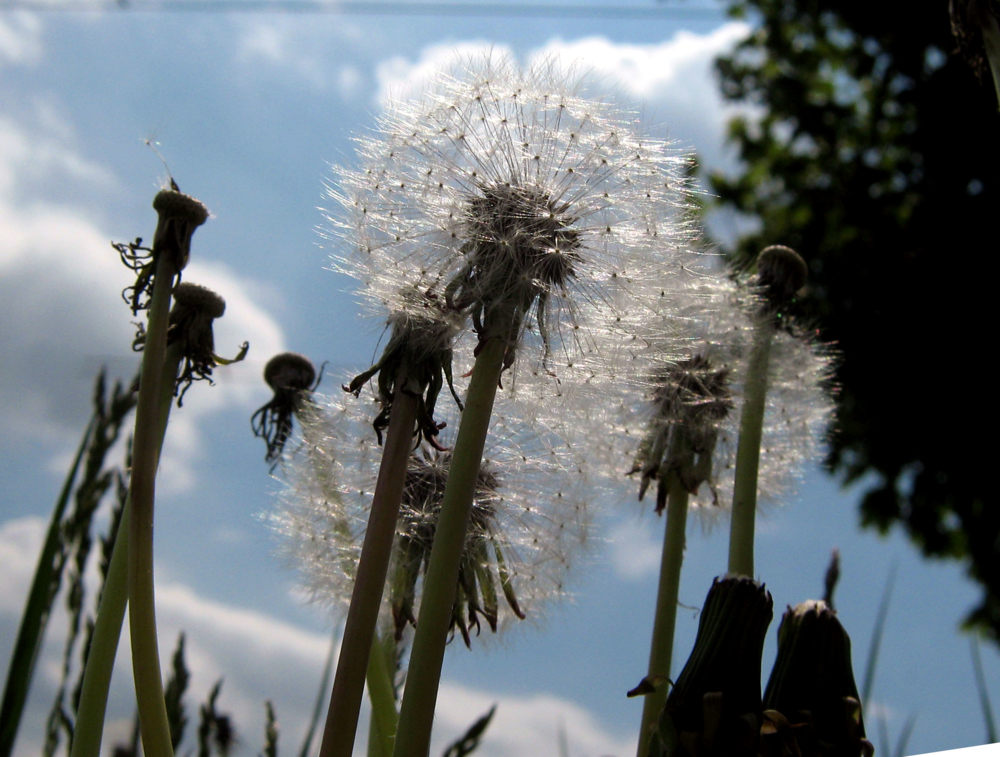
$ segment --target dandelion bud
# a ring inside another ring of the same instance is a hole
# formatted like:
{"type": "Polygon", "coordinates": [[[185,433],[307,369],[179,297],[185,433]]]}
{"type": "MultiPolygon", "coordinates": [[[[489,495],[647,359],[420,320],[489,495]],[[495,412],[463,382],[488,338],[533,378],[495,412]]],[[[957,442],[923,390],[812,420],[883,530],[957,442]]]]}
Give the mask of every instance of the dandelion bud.
{"type": "Polygon", "coordinates": [[[808,266],[798,253],[786,246],[772,245],[761,251],[757,259],[757,282],[765,298],[773,308],[780,308],[794,298],[795,294],[805,286],[808,276],[808,266]]]}
{"type": "Polygon", "coordinates": [[[775,726],[761,731],[764,740],[781,738],[782,732],[793,735],[802,754],[872,755],[872,745],[866,740],[861,708],[852,668],[850,639],[833,610],[824,601],[810,600],[786,610],[778,630],[778,653],[764,697],[764,708],[781,713],[782,718],[771,718],[775,726]]]}
{"type": "Polygon", "coordinates": [[[204,223],[208,217],[207,208],[199,201],[174,189],[163,189],[154,197],[153,208],[158,212],[159,217],[152,248],[155,254],[165,253],[171,256],[177,271],[184,270],[189,259],[191,239],[196,228],[204,223]]]}
{"type": "Polygon", "coordinates": [[[256,411],[251,418],[251,425],[255,436],[265,439],[267,445],[266,462],[274,462],[279,458],[286,442],[292,431],[292,418],[294,413],[298,412],[309,393],[316,387],[316,369],[309,359],[297,353],[286,352],[275,356],[268,361],[263,374],[266,382],[274,391],[274,395],[270,401],[256,411]]]}
{"type": "Polygon", "coordinates": [[[316,378],[316,369],[310,360],[306,357],[296,353],[286,352],[275,356],[269,360],[265,367],[264,378],[267,384],[277,392],[288,390],[293,391],[302,391],[311,387],[316,378]]]}
{"type": "Polygon", "coordinates": [[[651,743],[650,754],[659,757],[695,757],[706,754],[730,755],[734,757],[754,757],[763,713],[760,689],[761,656],[767,628],[771,621],[773,604],[770,593],[760,584],[746,577],[727,577],[714,580],[703,607],[694,649],[670,693],[659,721],[658,730],[651,743]]]}

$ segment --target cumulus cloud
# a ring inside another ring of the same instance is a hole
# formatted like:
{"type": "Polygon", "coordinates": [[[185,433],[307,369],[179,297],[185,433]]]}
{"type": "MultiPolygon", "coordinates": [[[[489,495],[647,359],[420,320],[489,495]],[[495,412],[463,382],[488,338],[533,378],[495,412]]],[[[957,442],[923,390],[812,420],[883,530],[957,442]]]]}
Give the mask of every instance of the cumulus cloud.
{"type": "Polygon", "coordinates": [[[641,522],[637,519],[630,519],[611,526],[608,534],[609,548],[609,557],[616,576],[624,580],[635,581],[656,573],[661,559],[663,519],[643,518],[641,522]]]}
{"type": "MultiPolygon", "coordinates": [[[[104,364],[112,376],[130,377],[138,367],[139,357],[129,349],[136,329],[120,293],[134,278],[108,243],[113,236],[103,228],[100,216],[90,206],[111,195],[118,182],[107,170],[83,157],[74,146],[72,130],[53,107],[40,105],[28,126],[0,116],[0,252],[0,352],[6,356],[0,367],[0,419],[11,438],[30,439],[55,446],[75,437],[84,423],[94,374],[104,364]],[[67,184],[82,198],[80,202],[49,200],[49,195],[67,195],[67,184]]],[[[283,349],[283,334],[272,316],[254,302],[255,283],[218,264],[194,260],[184,278],[211,287],[227,300],[227,314],[215,326],[217,353],[233,357],[244,340],[252,340],[254,363],[217,370],[219,387],[211,391],[195,390],[189,394],[182,412],[175,413],[163,463],[175,487],[191,483],[190,464],[199,452],[199,429],[206,415],[233,406],[252,408],[267,393],[258,378],[263,359],[283,349]]]]}
{"type": "Polygon", "coordinates": [[[413,62],[402,56],[394,56],[380,62],[376,68],[376,78],[377,86],[375,96],[376,104],[383,105],[391,99],[405,100],[418,96],[421,92],[442,69],[446,70],[464,60],[473,60],[480,59],[491,52],[498,56],[511,54],[510,47],[495,45],[486,41],[462,41],[464,42],[438,44],[427,46],[421,52],[417,60],[413,62]]]}
{"type": "Polygon", "coordinates": [[[725,104],[719,93],[713,70],[713,60],[748,35],[751,27],[741,22],[730,22],[707,34],[679,31],[670,39],[658,44],[616,44],[602,37],[591,37],[575,41],[553,40],[533,53],[533,57],[556,56],[566,63],[576,61],[581,69],[607,78],[609,84],[616,85],[632,99],[643,103],[647,122],[666,130],[667,137],[697,150],[704,165],[714,168],[732,168],[734,157],[724,146],[725,124],[736,110],[725,104]]]}
{"type": "MultiPolygon", "coordinates": [[[[282,726],[282,751],[294,751],[303,733],[331,641],[328,635],[303,629],[273,616],[206,598],[187,585],[159,583],[156,592],[162,666],[166,672],[178,633],[184,631],[186,659],[193,676],[187,699],[189,708],[203,700],[216,680],[225,679],[219,708],[233,715],[240,738],[238,754],[256,754],[262,740],[263,700],[272,699],[282,726]]],[[[572,755],[625,755],[635,750],[630,737],[612,734],[601,728],[593,714],[569,701],[544,693],[519,696],[504,695],[443,681],[438,704],[433,753],[439,753],[496,703],[497,713],[479,752],[485,757],[509,756],[546,757],[557,752],[561,730],[565,733],[572,755]]],[[[45,527],[42,518],[23,518],[0,523],[0,627],[11,628],[21,610],[45,527]]],[[[127,627],[120,644],[109,714],[109,742],[126,738],[131,714],[130,663],[127,627]]],[[[40,662],[41,679],[37,683],[43,698],[51,694],[59,676],[59,651],[64,640],[65,616],[60,610],[50,624],[47,648],[40,662]]],[[[36,745],[33,721],[25,727],[25,739],[18,744],[17,757],[26,757],[36,745]]],[[[361,727],[356,754],[364,754],[366,728],[361,727]]],[[[88,574],[93,588],[93,570],[88,574]]]]}
{"type": "MultiPolygon", "coordinates": [[[[735,159],[724,145],[726,121],[737,111],[722,101],[711,65],[714,58],[732,47],[749,33],[749,25],[732,21],[707,34],[679,31],[671,38],[657,44],[621,44],[596,36],[570,41],[556,38],[525,56],[528,63],[557,58],[561,65],[584,73],[609,89],[626,94],[625,101],[642,103],[645,119],[654,135],[677,141],[681,147],[697,149],[704,165],[714,168],[730,169],[735,159]]],[[[414,62],[398,55],[385,60],[376,67],[376,101],[383,105],[390,97],[405,99],[419,94],[436,72],[463,60],[481,58],[491,52],[495,55],[511,54],[509,48],[482,41],[465,41],[453,44],[439,44],[426,47],[414,62]]]]}
{"type": "Polygon", "coordinates": [[[25,517],[6,521],[0,525],[0,576],[2,576],[2,591],[0,591],[0,613],[20,614],[31,581],[45,535],[46,523],[41,517],[25,517]]]}
{"type": "MultiPolygon", "coordinates": [[[[303,25],[299,18],[284,18],[273,16],[263,20],[252,19],[239,21],[240,30],[235,61],[241,67],[256,66],[290,76],[307,87],[316,90],[334,89],[345,99],[351,98],[359,91],[363,82],[357,67],[337,62],[342,59],[339,48],[331,46],[329,26],[303,25]]],[[[339,19],[335,34],[343,44],[363,39],[358,25],[339,19]]]]}

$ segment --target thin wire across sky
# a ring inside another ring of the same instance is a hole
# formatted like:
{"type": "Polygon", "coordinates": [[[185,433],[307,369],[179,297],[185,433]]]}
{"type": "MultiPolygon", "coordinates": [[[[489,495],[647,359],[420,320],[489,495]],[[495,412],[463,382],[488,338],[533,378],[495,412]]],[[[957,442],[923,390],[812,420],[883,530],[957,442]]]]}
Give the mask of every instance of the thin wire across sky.
{"type": "Polygon", "coordinates": [[[324,14],[386,16],[516,17],[591,18],[642,20],[701,18],[723,15],[725,9],[719,5],[697,4],[603,5],[593,4],[458,2],[433,2],[378,0],[371,2],[364,0],[0,0],[0,11],[25,10],[48,12],[155,12],[324,14]]]}

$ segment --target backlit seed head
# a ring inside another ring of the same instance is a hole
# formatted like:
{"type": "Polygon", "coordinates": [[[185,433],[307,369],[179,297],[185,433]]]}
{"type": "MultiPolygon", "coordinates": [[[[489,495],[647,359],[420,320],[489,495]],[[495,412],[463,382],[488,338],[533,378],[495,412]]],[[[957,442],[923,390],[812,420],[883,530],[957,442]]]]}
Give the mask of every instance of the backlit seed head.
{"type": "Polygon", "coordinates": [[[506,340],[508,368],[516,355],[537,354],[532,366],[558,378],[588,364],[595,376],[605,375],[604,336],[646,309],[653,281],[669,289],[681,266],[674,253],[689,242],[695,230],[685,214],[690,204],[683,172],[688,158],[637,132],[635,113],[602,99],[583,96],[587,83],[548,60],[525,70],[508,57],[493,55],[440,73],[419,99],[390,103],[373,134],[359,138],[360,168],[337,170],[337,186],[329,192],[341,209],[332,219],[336,236],[345,243],[334,266],[362,282],[361,296],[373,307],[395,313],[414,307],[399,294],[410,288],[431,292],[471,320],[479,341],[497,337],[506,340]]]}
{"type": "MultiPolygon", "coordinates": [[[[535,432],[512,420],[502,398],[492,424],[463,557],[451,629],[467,643],[486,626],[496,631],[516,619],[540,620],[543,604],[566,594],[567,570],[586,540],[588,523],[587,499],[595,492],[570,455],[551,434],[535,432]]],[[[316,399],[301,416],[303,444],[281,467],[289,486],[272,521],[282,536],[281,551],[300,574],[303,587],[313,599],[341,614],[348,606],[381,456],[376,440],[366,431],[380,407],[372,392],[365,388],[357,399],[349,395],[316,399]]],[[[418,617],[423,580],[447,476],[450,455],[425,444],[411,456],[383,608],[383,619],[400,634],[418,617]]],[[[452,443],[454,422],[443,433],[443,442],[452,443]]],[[[454,411],[443,416],[454,421],[454,411]]]]}

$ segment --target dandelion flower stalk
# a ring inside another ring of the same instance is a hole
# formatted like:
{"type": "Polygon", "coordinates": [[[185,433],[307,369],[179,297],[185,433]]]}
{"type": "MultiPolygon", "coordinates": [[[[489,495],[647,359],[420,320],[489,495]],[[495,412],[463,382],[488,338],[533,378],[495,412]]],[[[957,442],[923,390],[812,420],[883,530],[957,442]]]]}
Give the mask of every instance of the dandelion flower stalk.
{"type": "MultiPolygon", "coordinates": [[[[418,396],[405,390],[407,378],[405,374],[400,376],[395,389],[382,459],[347,619],[320,753],[320,757],[348,757],[352,754],[366,675],[372,663],[369,659],[380,655],[379,650],[373,648],[373,639],[391,554],[405,479],[406,468],[413,442],[413,430],[417,415],[418,396]]],[[[391,745],[392,735],[379,730],[386,745],[391,745]]]]}
{"type": "Polygon", "coordinates": [[[754,537],[757,502],[757,484],[761,444],[768,387],[768,374],[772,340],[778,321],[784,317],[783,309],[806,283],[807,269],[801,257],[788,247],[775,245],[762,250],[758,257],[758,282],[765,300],[758,314],[746,373],[737,452],[731,523],[728,569],[729,574],[754,577],[754,537]]]}
{"type": "Polygon", "coordinates": [[[689,495],[676,477],[671,481],[667,504],[663,547],[661,557],[657,598],[647,677],[655,689],[645,696],[637,756],[642,757],[648,755],[649,741],[666,700],[668,689],[667,682],[671,669],[680,578],[685,546],[685,535],[689,495]]]}
{"type": "Polygon", "coordinates": [[[653,477],[658,480],[656,512],[667,510],[656,606],[641,726],[637,755],[647,757],[651,738],[666,700],[671,666],[680,578],[682,568],[689,497],[705,483],[712,487],[712,461],[718,434],[718,425],[730,413],[731,403],[727,369],[717,369],[704,354],[697,355],[669,366],[654,386],[655,411],[649,434],[640,448],[633,473],[641,472],[640,500],[653,477]]]}
{"type": "Polygon", "coordinates": [[[369,658],[366,678],[372,709],[369,736],[369,757],[391,757],[398,725],[398,715],[394,688],[393,684],[395,664],[396,644],[391,634],[376,633],[369,658]]]}
{"type": "Polygon", "coordinates": [[[157,642],[153,569],[153,531],[155,479],[159,448],[160,409],[171,297],[175,279],[188,260],[192,233],[207,219],[207,211],[200,202],[173,190],[162,190],[153,201],[159,220],[153,244],[153,277],[147,328],[145,332],[140,388],[133,441],[133,463],[130,488],[131,502],[128,537],[128,591],[133,670],[144,754],[148,757],[172,757],[171,738],[164,697],[157,642]]]}
{"type": "MultiPolygon", "coordinates": [[[[82,682],[77,718],[75,722],[70,753],[71,757],[99,757],[103,732],[109,688],[128,599],[128,539],[131,504],[131,492],[126,498],[95,621],[82,682]]],[[[158,457],[162,446],[174,396],[174,380],[181,361],[181,345],[171,345],[167,349],[160,389],[160,423],[158,433],[158,457]]]]}
{"type": "Polygon", "coordinates": [[[425,578],[417,628],[414,638],[401,709],[394,753],[396,757],[427,754],[446,642],[453,614],[463,551],[493,406],[508,344],[504,339],[494,338],[483,344],[473,369],[436,529],[430,560],[425,578]]]}

